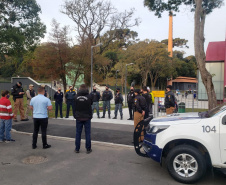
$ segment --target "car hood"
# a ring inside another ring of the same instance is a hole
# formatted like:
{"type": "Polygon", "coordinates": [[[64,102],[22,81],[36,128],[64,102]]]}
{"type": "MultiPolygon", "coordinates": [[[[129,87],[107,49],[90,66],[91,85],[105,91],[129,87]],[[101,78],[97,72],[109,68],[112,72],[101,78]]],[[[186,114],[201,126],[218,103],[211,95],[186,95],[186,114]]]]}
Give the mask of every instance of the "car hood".
{"type": "Polygon", "coordinates": [[[175,113],[170,115],[166,115],[161,117],[155,118],[151,121],[151,123],[158,122],[165,122],[163,123],[168,122],[185,122],[183,123],[191,122],[192,119],[192,123],[196,123],[200,121],[203,118],[199,117],[198,112],[192,112],[190,113],[175,113]]]}

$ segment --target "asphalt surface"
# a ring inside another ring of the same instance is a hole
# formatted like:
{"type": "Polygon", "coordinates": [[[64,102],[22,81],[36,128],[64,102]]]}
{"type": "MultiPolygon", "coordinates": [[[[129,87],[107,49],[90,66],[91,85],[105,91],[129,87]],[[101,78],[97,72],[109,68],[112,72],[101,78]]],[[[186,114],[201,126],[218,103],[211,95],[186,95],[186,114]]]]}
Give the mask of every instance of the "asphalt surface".
{"type": "MultiPolygon", "coordinates": [[[[170,177],[164,165],[162,168],[158,163],[148,158],[139,157],[134,151],[134,148],[130,146],[126,146],[100,143],[93,142],[92,146],[93,152],[89,154],[86,154],[83,140],[81,150],[79,154],[74,153],[74,139],[71,138],[67,139],[54,138],[49,136],[47,141],[53,146],[49,149],[42,149],[41,138],[38,139],[38,148],[34,150],[30,148],[32,139],[31,134],[23,134],[15,132],[12,132],[12,137],[17,141],[12,143],[0,143],[0,184],[3,185],[118,185],[116,184],[125,185],[178,185],[180,184],[170,177]],[[41,163],[37,163],[39,158],[45,158],[41,163]]],[[[204,178],[199,181],[196,185],[221,185],[225,184],[225,179],[222,175],[208,171],[204,178]]]]}
{"type": "MultiPolygon", "coordinates": [[[[17,142],[9,143],[0,143],[0,185],[73,185],[116,185],[114,184],[127,185],[129,184],[134,185],[176,185],[180,184],[170,177],[164,163],[162,167],[156,162],[148,158],[141,157],[136,154],[132,145],[133,125],[128,125],[92,122],[92,146],[93,152],[90,154],[86,154],[84,139],[82,142],[81,149],[79,154],[74,153],[74,140],[76,128],[74,120],[54,119],[49,119],[48,132],[48,142],[52,147],[46,150],[42,149],[41,137],[38,138],[37,149],[31,149],[33,125],[32,119],[27,122],[21,122],[13,123],[13,127],[16,131],[12,131],[12,137],[17,142]],[[41,157],[46,160],[39,164],[33,164],[34,160],[41,157]],[[23,163],[30,157],[36,159],[28,160],[31,164],[23,163]]],[[[218,172],[213,172],[210,168],[204,177],[200,181],[195,184],[200,185],[221,185],[225,184],[225,177],[218,172]]]]}
{"type": "MultiPolygon", "coordinates": [[[[134,127],[131,125],[114,124],[106,123],[108,124],[102,123],[93,122],[92,124],[91,122],[91,136],[92,140],[119,144],[132,145],[133,137],[133,131],[134,127]]],[[[75,138],[76,129],[76,125],[75,121],[71,120],[59,119],[49,119],[49,121],[47,133],[48,135],[59,136],[64,137],[75,138]]],[[[23,132],[33,133],[33,123],[31,119],[29,121],[25,122],[19,122],[13,123],[13,129],[23,132]]],[[[85,137],[84,132],[84,128],[83,130],[82,137],[83,140],[85,137]]]]}

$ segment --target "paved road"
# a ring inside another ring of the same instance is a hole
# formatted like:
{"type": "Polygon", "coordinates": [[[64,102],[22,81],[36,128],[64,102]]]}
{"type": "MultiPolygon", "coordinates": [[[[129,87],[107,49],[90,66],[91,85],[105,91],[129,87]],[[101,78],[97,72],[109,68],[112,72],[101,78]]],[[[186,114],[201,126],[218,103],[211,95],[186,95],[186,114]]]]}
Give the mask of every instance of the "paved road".
{"type": "MultiPolygon", "coordinates": [[[[93,143],[93,151],[90,155],[85,153],[84,142],[82,144],[81,152],[78,154],[74,153],[74,139],[69,139],[67,140],[48,138],[48,141],[53,147],[44,151],[41,147],[41,138],[38,139],[38,147],[35,151],[31,149],[31,135],[21,134],[13,132],[12,136],[16,139],[16,143],[0,143],[0,184],[3,185],[80,185],[115,185],[117,184],[124,185],[178,185],[179,184],[170,177],[166,169],[150,159],[137,156],[134,151],[133,147],[127,146],[129,147],[97,143],[93,143]],[[24,164],[23,160],[31,156],[38,158],[43,157],[45,162],[38,164],[24,164]]],[[[205,177],[196,184],[199,185],[221,185],[225,184],[225,179],[223,176],[216,173],[212,174],[209,170],[205,177]]]]}
{"type": "MultiPolygon", "coordinates": [[[[92,128],[91,133],[92,140],[97,141],[107,142],[120,144],[131,145],[132,145],[133,136],[133,132],[134,126],[130,125],[114,124],[110,124],[93,122],[92,124],[92,128]]],[[[64,137],[75,138],[76,127],[75,126],[75,121],[71,120],[55,119],[49,119],[49,123],[47,133],[48,135],[59,136],[64,137]]],[[[33,131],[33,124],[31,120],[27,121],[29,122],[19,122],[13,125],[13,129],[24,132],[32,133],[33,131]]],[[[82,136],[83,140],[85,138],[84,131],[83,132],[82,136]]]]}

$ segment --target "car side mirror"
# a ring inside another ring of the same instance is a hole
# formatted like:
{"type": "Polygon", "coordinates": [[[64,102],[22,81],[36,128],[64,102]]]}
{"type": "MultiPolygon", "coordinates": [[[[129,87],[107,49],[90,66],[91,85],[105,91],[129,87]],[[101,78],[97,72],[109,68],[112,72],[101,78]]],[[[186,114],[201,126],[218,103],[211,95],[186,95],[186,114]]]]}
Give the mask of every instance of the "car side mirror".
{"type": "Polygon", "coordinates": [[[225,125],[226,125],[226,114],[222,119],[222,124],[225,125]]]}

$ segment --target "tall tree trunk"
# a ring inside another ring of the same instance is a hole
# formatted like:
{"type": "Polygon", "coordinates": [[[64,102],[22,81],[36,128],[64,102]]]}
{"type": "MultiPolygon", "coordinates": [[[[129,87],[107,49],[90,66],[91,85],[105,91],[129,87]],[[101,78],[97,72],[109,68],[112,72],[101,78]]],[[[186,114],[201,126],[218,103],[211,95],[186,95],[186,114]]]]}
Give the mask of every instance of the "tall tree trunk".
{"type": "Polygon", "coordinates": [[[204,34],[204,30],[206,14],[202,7],[202,0],[195,0],[196,7],[195,12],[195,24],[194,39],[195,55],[200,73],[201,75],[202,81],[205,87],[207,93],[208,99],[209,109],[211,109],[217,106],[216,94],[215,93],[214,86],[212,80],[212,76],[207,70],[205,66],[205,60],[206,58],[204,48],[204,40],[205,42],[204,34]]]}

